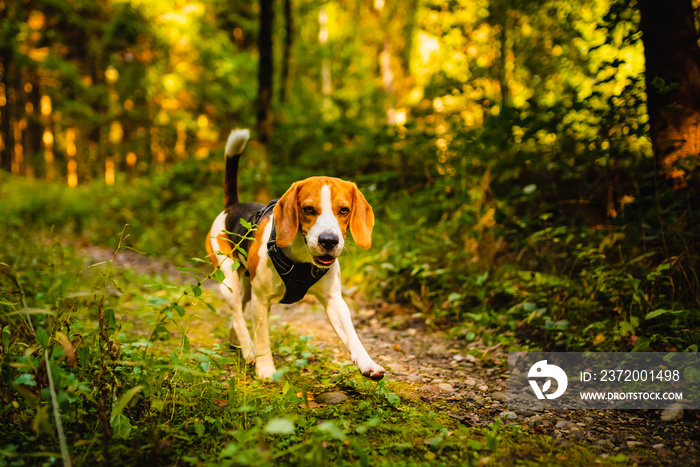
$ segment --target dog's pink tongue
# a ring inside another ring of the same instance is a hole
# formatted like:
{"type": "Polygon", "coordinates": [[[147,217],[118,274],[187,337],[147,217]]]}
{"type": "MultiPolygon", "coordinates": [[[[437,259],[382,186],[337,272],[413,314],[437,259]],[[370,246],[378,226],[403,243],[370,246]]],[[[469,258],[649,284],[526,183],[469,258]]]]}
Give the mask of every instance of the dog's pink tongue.
{"type": "Polygon", "coordinates": [[[334,257],[330,255],[323,255],[325,256],[320,256],[316,257],[316,260],[321,263],[325,265],[327,265],[331,264],[335,261],[335,257],[334,257]]]}

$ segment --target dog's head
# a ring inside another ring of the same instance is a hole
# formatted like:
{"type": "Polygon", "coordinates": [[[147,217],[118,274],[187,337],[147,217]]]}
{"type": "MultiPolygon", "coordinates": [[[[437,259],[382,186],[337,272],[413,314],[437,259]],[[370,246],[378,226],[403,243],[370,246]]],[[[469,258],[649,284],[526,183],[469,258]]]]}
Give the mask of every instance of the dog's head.
{"type": "Polygon", "coordinates": [[[303,237],[306,249],[316,265],[322,267],[330,267],[343,250],[346,231],[350,229],[354,241],[360,248],[369,248],[371,244],[371,235],[374,222],[374,215],[371,207],[355,184],[331,177],[312,177],[293,184],[278,201],[273,210],[277,232],[276,245],[283,248],[291,245],[298,233],[303,237]]]}

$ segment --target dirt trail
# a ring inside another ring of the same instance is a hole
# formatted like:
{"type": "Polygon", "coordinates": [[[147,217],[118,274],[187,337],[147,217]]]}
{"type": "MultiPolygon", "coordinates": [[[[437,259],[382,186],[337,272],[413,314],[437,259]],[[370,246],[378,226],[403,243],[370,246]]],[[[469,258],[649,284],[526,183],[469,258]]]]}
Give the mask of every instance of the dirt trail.
{"type": "MultiPolygon", "coordinates": [[[[387,379],[409,383],[418,397],[466,425],[473,427],[486,426],[499,416],[505,422],[529,427],[534,432],[554,437],[553,444],[565,448],[576,444],[599,453],[602,462],[606,459],[625,460],[616,456],[623,454],[630,462],[642,465],[700,465],[700,414],[696,411],[685,411],[664,422],[657,410],[606,411],[578,410],[509,411],[507,405],[507,350],[499,345],[489,346],[478,340],[470,343],[458,336],[450,337],[442,331],[425,328],[424,324],[401,312],[398,307],[382,303],[368,304],[348,298],[358,334],[371,356],[388,370],[387,379]]],[[[271,327],[288,325],[294,334],[313,336],[311,343],[326,350],[339,362],[349,361],[349,357],[326,318],[321,306],[310,298],[294,305],[275,305],[271,311],[271,327]]],[[[174,283],[183,283],[183,278],[173,265],[167,262],[126,251],[118,254],[113,264],[141,273],[164,276],[174,283]]],[[[228,332],[227,317],[204,308],[197,323],[193,322],[188,336],[194,345],[210,345],[213,336],[225,339],[228,332]]],[[[113,252],[95,247],[87,247],[87,254],[96,261],[109,259],[113,252]]],[[[218,285],[213,282],[205,284],[205,292],[218,298],[218,285]]]]}

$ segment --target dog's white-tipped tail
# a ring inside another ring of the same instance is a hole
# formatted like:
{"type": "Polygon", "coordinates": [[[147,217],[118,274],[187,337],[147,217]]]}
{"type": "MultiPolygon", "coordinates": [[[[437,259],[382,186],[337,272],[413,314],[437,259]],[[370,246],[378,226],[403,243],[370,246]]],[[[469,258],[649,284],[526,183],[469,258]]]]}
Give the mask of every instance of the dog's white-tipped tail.
{"type": "Polygon", "coordinates": [[[224,206],[227,207],[239,202],[238,193],[238,172],[240,155],[243,151],[250,136],[249,129],[235,129],[230,134],[227,140],[225,148],[226,162],[224,182],[224,206]]]}
{"type": "Polygon", "coordinates": [[[250,134],[249,129],[234,129],[230,134],[227,141],[225,149],[225,153],[226,157],[231,157],[235,155],[240,155],[243,151],[248,140],[249,140],[250,134]]]}

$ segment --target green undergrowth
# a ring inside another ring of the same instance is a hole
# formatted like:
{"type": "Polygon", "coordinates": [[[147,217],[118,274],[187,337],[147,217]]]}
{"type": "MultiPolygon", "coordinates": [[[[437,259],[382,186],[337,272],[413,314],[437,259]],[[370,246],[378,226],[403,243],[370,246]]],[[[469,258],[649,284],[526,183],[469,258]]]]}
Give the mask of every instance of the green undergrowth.
{"type": "Polygon", "coordinates": [[[365,273],[372,277],[375,293],[390,302],[406,303],[426,322],[449,327],[468,341],[481,338],[488,344],[522,345],[533,349],[567,351],[697,351],[700,344],[700,280],[696,272],[700,259],[698,230],[691,227],[699,214],[693,210],[689,193],[657,205],[652,194],[640,191],[638,201],[631,198],[617,218],[594,224],[580,218],[593,213],[568,213],[559,206],[542,201],[535,185],[510,189],[510,194],[499,197],[487,174],[480,178],[439,180],[421,192],[389,194],[389,201],[378,204],[377,251],[365,261],[365,273]]]}
{"type": "MultiPolygon", "coordinates": [[[[644,176],[620,188],[624,191],[605,208],[596,197],[596,186],[590,187],[589,199],[577,199],[565,184],[542,177],[521,185],[496,164],[492,167],[475,166],[469,176],[446,176],[416,187],[401,188],[392,173],[370,174],[360,184],[376,214],[372,249],[364,251],[350,243],[342,259],[344,285],[351,290],[360,289],[368,298],[398,304],[429,326],[448,327],[468,341],[480,339],[489,344],[498,343],[539,350],[580,351],[697,351],[700,344],[700,257],[697,209],[693,191],[657,191],[653,176],[644,176]],[[616,213],[605,217],[606,209],[616,213]]],[[[207,160],[190,159],[148,179],[138,178],[114,187],[97,182],[71,189],[61,185],[0,174],[0,214],[7,229],[52,229],[61,238],[82,238],[95,245],[113,245],[125,224],[129,224],[130,245],[138,250],[182,262],[202,255],[204,239],[213,217],[221,208],[221,168],[207,160]]],[[[292,179],[305,177],[297,172],[270,176],[273,194],[280,195],[292,179]]],[[[241,190],[248,201],[257,183],[254,169],[242,169],[241,190]]],[[[572,187],[585,188],[584,176],[575,171],[567,177],[572,187]]]]}
{"type": "MultiPolygon", "coordinates": [[[[440,410],[419,399],[414,387],[388,379],[377,383],[361,377],[352,363],[333,361],[328,352],[314,345],[311,336],[300,336],[288,327],[272,329],[277,372],[273,382],[257,381],[252,371],[225,343],[226,319],[215,311],[221,304],[203,281],[219,277],[216,271],[205,276],[196,269],[182,269],[192,282],[185,286],[117,267],[112,259],[96,264],[71,246],[61,245],[50,232],[2,232],[0,275],[0,402],[0,465],[52,465],[69,456],[74,465],[144,465],[429,465],[503,465],[519,461],[532,464],[551,463],[557,457],[586,463],[596,456],[579,446],[564,450],[551,446],[552,438],[531,433],[527,427],[503,424],[497,419],[484,428],[469,428],[447,415],[460,407],[440,410]],[[315,403],[312,396],[332,390],[343,390],[351,399],[339,405],[326,406],[315,403]]],[[[129,241],[124,233],[116,249],[123,249],[129,241]]]]}

